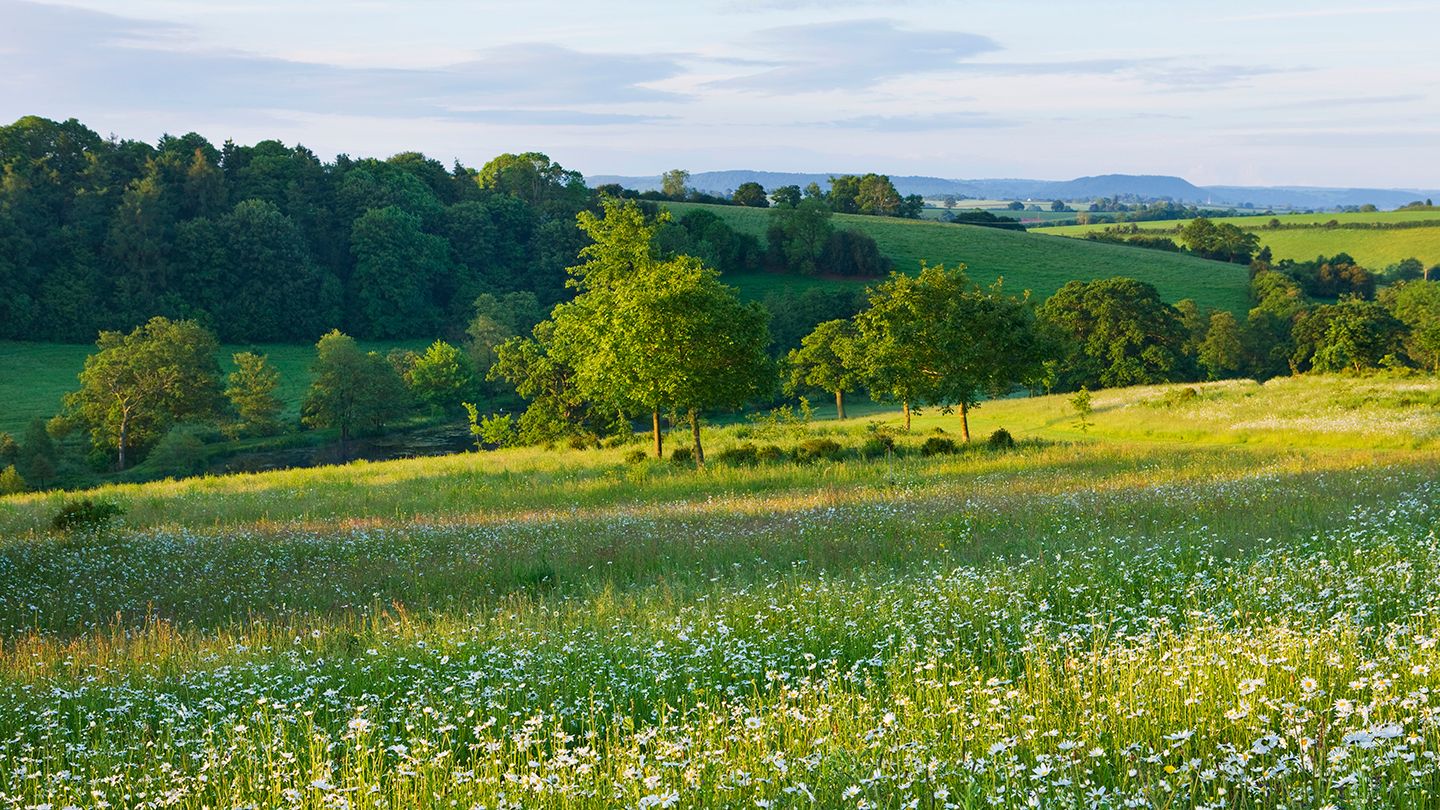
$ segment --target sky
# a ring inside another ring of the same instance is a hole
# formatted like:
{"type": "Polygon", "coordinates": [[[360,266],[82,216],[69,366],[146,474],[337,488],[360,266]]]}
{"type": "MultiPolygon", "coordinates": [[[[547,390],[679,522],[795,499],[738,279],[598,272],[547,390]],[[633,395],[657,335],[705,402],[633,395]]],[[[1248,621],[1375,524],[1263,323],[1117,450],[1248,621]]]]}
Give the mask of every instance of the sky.
{"type": "Polygon", "coordinates": [[[431,0],[69,0],[65,3],[0,0],[0,122],[29,114],[80,120],[101,133],[148,141],[193,130],[213,140],[301,142],[321,155],[384,156],[409,149],[475,166],[502,152],[539,151],[584,174],[657,174],[670,168],[916,174],[947,177],[1063,179],[1105,173],[1173,174],[1200,184],[1440,188],[1440,1],[1274,0],[1268,3],[1038,0],[824,0],[613,0],[606,2],[431,0]]]}

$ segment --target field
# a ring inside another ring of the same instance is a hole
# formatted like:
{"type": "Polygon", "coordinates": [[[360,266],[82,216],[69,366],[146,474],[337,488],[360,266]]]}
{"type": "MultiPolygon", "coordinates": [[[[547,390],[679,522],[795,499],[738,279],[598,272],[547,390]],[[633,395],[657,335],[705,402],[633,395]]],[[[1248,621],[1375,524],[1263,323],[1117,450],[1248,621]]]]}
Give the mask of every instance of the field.
{"type": "MultiPolygon", "coordinates": [[[[93,344],[61,344],[0,341],[0,404],[0,431],[18,435],[34,418],[47,419],[59,412],[63,395],[78,388],[77,376],[84,366],[85,358],[95,350],[93,344]]],[[[280,374],[281,385],[278,395],[285,404],[287,416],[296,416],[309,381],[309,367],[314,358],[314,346],[282,345],[248,346],[223,346],[220,353],[223,371],[232,371],[231,354],[242,351],[256,351],[267,355],[280,374]]],[[[367,343],[364,348],[384,352],[393,346],[367,343]]],[[[420,344],[404,343],[405,348],[417,348],[420,344]]]]}
{"type": "MultiPolygon", "coordinates": [[[[1248,272],[1242,267],[1190,257],[1125,247],[1066,240],[1049,235],[922,221],[854,215],[835,215],[835,226],[858,229],[875,239],[882,253],[896,262],[897,268],[912,273],[922,260],[933,263],[965,263],[975,281],[988,284],[1003,275],[1009,288],[1017,292],[1028,289],[1042,300],[1069,281],[1126,275],[1152,283],[1169,302],[1191,297],[1204,307],[1243,312],[1248,306],[1248,272]]],[[[700,206],[714,213],[736,229],[763,238],[769,222],[769,212],[765,209],[668,203],[677,215],[700,206]]],[[[748,294],[759,297],[770,290],[836,283],[829,280],[770,274],[732,276],[726,279],[748,294]]]]}
{"type": "MultiPolygon", "coordinates": [[[[1262,227],[1273,218],[1268,216],[1222,218],[1214,221],[1232,223],[1258,234],[1262,245],[1269,246],[1277,259],[1311,260],[1321,255],[1329,256],[1341,252],[1348,253],[1364,266],[1378,271],[1407,258],[1417,258],[1427,266],[1440,265],[1440,211],[1393,211],[1373,213],[1299,214],[1272,217],[1286,224],[1323,224],[1335,219],[1341,223],[1384,223],[1425,222],[1428,226],[1388,230],[1322,228],[1270,231],[1262,227]]],[[[1107,224],[1079,226],[1065,226],[1043,229],[1042,233],[1082,237],[1085,232],[1103,229],[1107,224]]],[[[1144,230],[1168,231],[1184,225],[1184,221],[1136,223],[1144,230]]]]}
{"type": "Polygon", "coordinates": [[[1314,378],[1097,392],[1093,425],[1082,431],[1062,396],[988,402],[972,414],[979,435],[1004,425],[1020,447],[924,457],[913,449],[957,418],[928,412],[894,452],[865,460],[856,451],[874,432],[866,419],[806,426],[747,424],[707,431],[712,464],[702,473],[666,462],[624,463],[629,447],[581,451],[532,449],[108,488],[92,493],[128,510],[117,527],[59,538],[44,529],[64,495],[9,496],[0,510],[0,805],[19,807],[1085,807],[1432,807],[1440,790],[1440,643],[1440,380],[1425,378],[1314,378]],[[846,448],[840,460],[730,466],[716,452],[746,442],[789,447],[824,436],[846,448]]]}

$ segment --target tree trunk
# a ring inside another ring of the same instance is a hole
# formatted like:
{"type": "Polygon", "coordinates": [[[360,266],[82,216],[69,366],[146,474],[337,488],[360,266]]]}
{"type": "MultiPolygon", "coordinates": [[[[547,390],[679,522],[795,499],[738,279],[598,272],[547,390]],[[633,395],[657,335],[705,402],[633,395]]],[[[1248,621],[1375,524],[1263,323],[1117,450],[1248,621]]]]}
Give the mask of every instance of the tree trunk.
{"type": "Polygon", "coordinates": [[[652,424],[653,446],[656,458],[663,459],[663,441],[660,424],[660,418],[658,410],[652,410],[652,424]]]}
{"type": "Polygon", "coordinates": [[[909,401],[905,401],[903,404],[903,410],[905,427],[905,431],[908,433],[911,429],[911,409],[909,401]]]}
{"type": "Polygon", "coordinates": [[[692,408],[689,412],[689,419],[692,433],[694,458],[697,469],[704,468],[704,454],[701,442],[701,437],[699,419],[696,411],[692,408]]]}
{"type": "Polygon", "coordinates": [[[118,459],[117,463],[118,469],[124,471],[126,464],[126,447],[128,439],[128,412],[122,412],[119,429],[118,446],[118,459]]]}
{"type": "Polygon", "coordinates": [[[960,402],[960,412],[962,431],[962,435],[964,442],[969,443],[971,439],[968,421],[968,405],[964,402],[960,402]]]}
{"type": "Polygon", "coordinates": [[[837,420],[843,420],[846,418],[844,406],[843,390],[836,389],[835,396],[837,411],[837,420]]]}

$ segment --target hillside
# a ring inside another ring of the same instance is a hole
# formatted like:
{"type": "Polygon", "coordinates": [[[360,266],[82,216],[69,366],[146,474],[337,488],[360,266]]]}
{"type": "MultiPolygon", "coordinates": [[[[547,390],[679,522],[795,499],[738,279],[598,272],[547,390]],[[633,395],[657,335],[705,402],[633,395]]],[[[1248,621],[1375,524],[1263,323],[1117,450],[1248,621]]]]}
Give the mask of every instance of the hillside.
{"type": "MultiPolygon", "coordinates": [[[[1012,291],[1029,290],[1043,300],[1068,281],[1127,275],[1153,284],[1169,302],[1191,297],[1203,307],[1243,312],[1248,306],[1248,274],[1245,268],[1230,264],[1122,246],[1097,244],[1040,234],[931,222],[853,215],[836,215],[832,221],[837,227],[854,228],[874,238],[884,254],[896,262],[897,268],[909,272],[917,270],[921,261],[950,264],[965,262],[973,279],[986,285],[1001,276],[1012,291]]],[[[677,214],[700,206],[712,212],[738,230],[763,238],[770,218],[765,209],[668,203],[677,214]]],[[[726,278],[755,298],[777,288],[836,283],[829,280],[767,274],[726,278]]],[[[839,282],[860,285],[866,282],[847,280],[839,282]]]]}
{"type": "MultiPolygon", "coordinates": [[[[1183,178],[1164,175],[1107,174],[1064,180],[1005,179],[949,179],[940,177],[891,174],[891,180],[901,194],[919,194],[930,199],[947,195],[1009,200],[1081,200],[1128,195],[1149,199],[1166,199],[1197,204],[1233,206],[1251,205],[1262,208],[1321,209],[1372,204],[1391,209],[1419,199],[1440,197],[1440,190],[1304,187],[1198,186],[1183,178]]],[[[688,183],[694,188],[711,194],[728,194],[744,182],[758,182],[769,190],[784,185],[804,186],[812,182],[826,188],[830,177],[846,172],[804,173],[728,170],[691,173],[688,183]]],[[[613,182],[637,190],[658,190],[661,176],[593,175],[585,179],[592,187],[613,182]]]]}
{"type": "Polygon", "coordinates": [[[1092,430],[1080,434],[1064,396],[988,402],[973,413],[978,430],[1009,427],[1021,446],[925,456],[917,449],[956,417],[928,413],[892,452],[859,452],[899,417],[788,427],[744,425],[706,432],[716,452],[707,470],[623,458],[634,446],[589,451],[528,449],[104,488],[87,494],[125,509],[119,524],[61,536],[47,528],[67,495],[0,496],[0,756],[16,765],[0,776],[0,800],[10,806],[391,807],[985,807],[1061,806],[1149,806],[1318,807],[1344,796],[1345,806],[1431,807],[1440,734],[1422,703],[1440,684],[1440,582],[1439,381],[1311,377],[1206,385],[1182,402],[1175,387],[1100,391],[1092,430]],[[777,462],[726,463],[722,449],[773,444],[777,462]],[[820,439],[839,444],[835,459],[798,461],[791,454],[820,439]],[[1326,773],[1276,764],[1316,749],[1326,773]]]}
{"type": "MultiPolygon", "coordinates": [[[[1221,218],[1214,221],[1232,223],[1257,235],[1262,245],[1269,246],[1276,259],[1309,260],[1321,255],[1329,256],[1341,252],[1349,253],[1363,266],[1378,270],[1407,258],[1417,258],[1428,266],[1440,265],[1440,210],[1362,213],[1333,213],[1221,218]],[[1270,230],[1263,227],[1274,218],[1287,225],[1320,225],[1332,221],[1343,223],[1426,223],[1425,227],[1390,229],[1317,228],[1270,230]]],[[[1083,236],[1086,232],[1106,228],[1107,224],[1045,228],[1040,232],[1067,236],[1083,236]]],[[[1186,221],[1134,223],[1143,230],[1159,232],[1178,230],[1186,221]]]]}

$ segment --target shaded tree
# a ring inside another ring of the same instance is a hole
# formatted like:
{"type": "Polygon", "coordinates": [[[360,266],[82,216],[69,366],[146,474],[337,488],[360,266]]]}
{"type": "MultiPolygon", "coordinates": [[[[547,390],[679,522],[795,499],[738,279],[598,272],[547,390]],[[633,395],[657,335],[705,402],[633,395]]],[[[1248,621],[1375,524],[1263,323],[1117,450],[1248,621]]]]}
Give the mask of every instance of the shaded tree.
{"type": "Polygon", "coordinates": [[[278,371],[268,362],[268,356],[251,352],[241,352],[233,354],[232,361],[236,367],[227,377],[224,393],[236,417],[232,433],[238,436],[268,436],[279,432],[283,405],[277,395],[280,379],[278,371]]]}
{"type": "Polygon", "coordinates": [[[1067,387],[1113,387],[1171,381],[1179,376],[1185,365],[1184,348],[1186,332],[1177,310],[1165,303],[1153,286],[1129,278],[1119,277],[1089,281],[1072,281],[1060,288],[1040,309],[1040,315],[1062,335],[1066,344],[1060,366],[1061,384],[1067,387]]]}
{"type": "Polygon", "coordinates": [[[863,380],[855,357],[857,333],[853,322],[846,320],[830,320],[818,324],[812,332],[804,337],[800,346],[787,354],[785,362],[787,392],[793,395],[807,389],[819,389],[834,395],[837,411],[837,419],[845,419],[845,393],[863,385],[863,380]]]}

